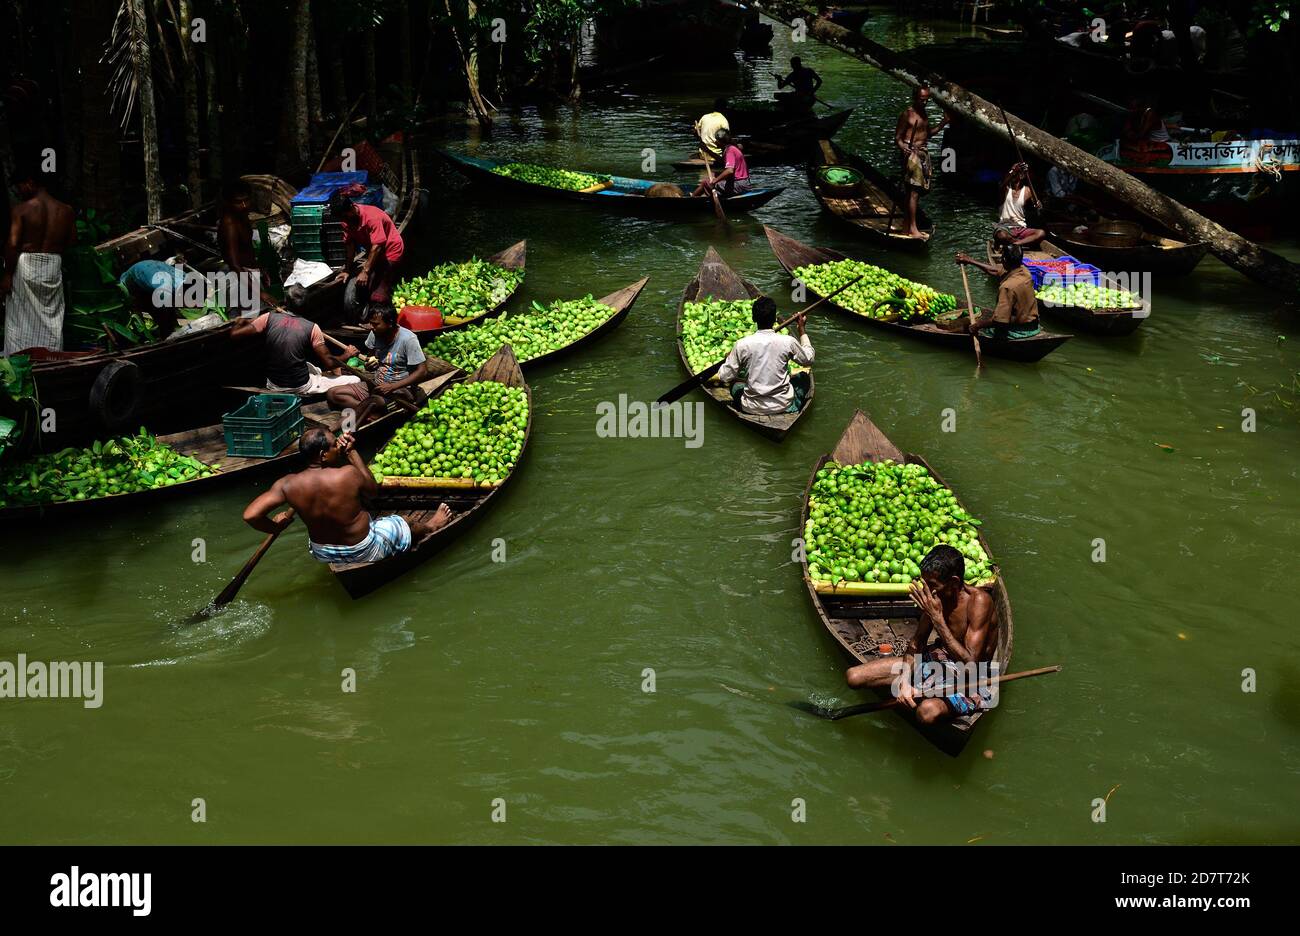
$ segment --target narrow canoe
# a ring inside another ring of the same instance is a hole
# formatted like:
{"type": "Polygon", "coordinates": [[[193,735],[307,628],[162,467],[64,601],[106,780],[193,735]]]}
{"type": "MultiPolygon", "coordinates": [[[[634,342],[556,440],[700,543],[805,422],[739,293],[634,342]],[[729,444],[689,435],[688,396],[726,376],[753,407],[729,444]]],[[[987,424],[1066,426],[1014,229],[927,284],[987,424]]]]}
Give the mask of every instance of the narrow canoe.
{"type": "MultiPolygon", "coordinates": [[[[546,363],[550,363],[596,341],[616,328],[625,320],[637,298],[648,282],[648,276],[640,280],[597,300],[600,304],[608,306],[613,310],[607,319],[598,326],[567,345],[551,351],[519,362],[519,366],[526,371],[531,371],[546,363]]],[[[454,368],[455,365],[431,355],[428,359],[440,368],[454,368]]]]}
{"type": "Polygon", "coordinates": [[[829,139],[818,140],[817,157],[807,164],[806,171],[809,186],[823,209],[834,218],[888,246],[909,249],[919,249],[927,246],[935,228],[933,220],[918,207],[917,223],[924,236],[920,238],[909,237],[906,233],[905,212],[902,195],[895,184],[859,156],[846,152],[829,139]],[[857,170],[864,176],[863,191],[859,198],[845,198],[835,195],[818,176],[819,170],[828,165],[843,166],[857,170]]]}
{"type": "MultiPolygon", "coordinates": [[[[710,246],[694,279],[687,285],[680,300],[677,319],[677,347],[682,364],[688,375],[694,373],[688,361],[682,336],[686,303],[709,299],[726,300],[751,300],[759,298],[762,294],[754,285],[740,276],[725,263],[714,248],[710,246]]],[[[815,392],[815,384],[810,371],[810,386],[803,408],[796,414],[758,415],[746,413],[734,406],[729,388],[707,382],[700,387],[708,396],[741,422],[773,441],[781,442],[802,416],[810,410],[815,392]]]]}
{"type": "MultiPolygon", "coordinates": [[[[740,139],[740,145],[749,165],[775,165],[803,163],[806,159],[809,148],[822,139],[828,139],[839,131],[852,113],[851,108],[816,118],[801,118],[786,124],[781,124],[740,139]]],[[[704,171],[704,161],[696,155],[673,163],[674,168],[685,171],[704,171]]],[[[715,167],[719,164],[715,158],[715,167]]]]}
{"type": "MultiPolygon", "coordinates": [[[[376,562],[366,563],[330,564],[331,572],[352,598],[356,599],[368,594],[427,560],[466,531],[483,516],[487,507],[516,473],[527,449],[532,423],[532,396],[509,344],[505,346],[467,378],[464,382],[493,381],[524,389],[527,395],[529,414],[522,451],[510,473],[496,487],[439,487],[434,483],[417,487],[388,483],[399,479],[385,479],[373,508],[380,513],[398,513],[410,520],[426,520],[432,517],[441,504],[446,503],[455,515],[449,523],[428,535],[406,552],[376,562]]],[[[432,396],[437,396],[449,386],[450,382],[442,385],[432,396]]]]}
{"type": "MultiPolygon", "coordinates": [[[[609,176],[610,184],[595,190],[572,191],[511,178],[492,171],[507,161],[478,158],[444,151],[443,155],[451,165],[472,181],[516,192],[583,202],[636,214],[666,218],[680,218],[711,214],[713,210],[712,199],[705,196],[691,197],[693,187],[622,176],[609,176]],[[646,194],[654,185],[677,185],[684,197],[651,197],[646,194]]],[[[721,199],[727,211],[733,213],[753,210],[766,204],[782,192],[783,188],[759,188],[744,194],[721,199]]]]}
{"type": "MultiPolygon", "coordinates": [[[[180,453],[220,469],[212,475],[159,488],[93,498],[34,505],[0,507],[0,523],[38,519],[42,522],[76,519],[84,515],[143,509],[159,501],[204,493],[237,478],[248,478],[275,468],[288,473],[298,465],[297,439],[292,440],[281,452],[268,458],[229,456],[227,450],[222,423],[156,437],[180,453]]],[[[359,445],[366,446],[381,439],[404,421],[405,411],[395,406],[390,412],[354,431],[359,445]]],[[[301,411],[305,419],[304,429],[323,427],[335,432],[340,430],[341,415],[323,400],[303,405],[301,411]]],[[[433,395],[463,373],[434,361],[435,375],[419,385],[426,394],[433,395]]]]}
{"type": "MultiPolygon", "coordinates": [[[[454,323],[444,324],[442,328],[421,330],[414,332],[422,343],[442,334],[470,327],[486,318],[498,315],[515,295],[522,284],[522,280],[511,292],[495,305],[482,311],[478,314],[454,323]]],[[[526,263],[526,240],[522,240],[501,251],[484,259],[487,262],[508,270],[524,272],[526,263]]],[[[326,330],[336,339],[361,346],[370,330],[365,326],[344,325],[326,330]]]]}
{"type": "MultiPolygon", "coordinates": [[[[859,315],[832,302],[829,306],[868,326],[890,334],[907,337],[950,348],[973,356],[971,335],[964,330],[948,331],[931,323],[908,325],[897,322],[888,322],[859,315]]],[[[1020,362],[1036,362],[1066,342],[1072,336],[1049,332],[1044,329],[1035,337],[1023,339],[1002,339],[979,337],[983,356],[992,356],[1020,362]]],[[[805,245],[765,225],[770,246],[783,268],[792,275],[796,268],[847,259],[844,255],[833,250],[805,245]]]]}
{"type": "MultiPolygon", "coordinates": [[[[1064,305],[1039,301],[1040,313],[1069,325],[1076,330],[1104,336],[1120,337],[1132,334],[1150,315],[1149,309],[1090,308],[1082,306],[1064,305]]],[[[1036,249],[1023,251],[1024,259],[1049,260],[1055,259],[1068,254],[1047,240],[1043,240],[1036,249]]],[[[987,241],[986,252],[990,263],[996,264],[993,241],[987,241]]],[[[1103,282],[1111,288],[1119,288],[1117,283],[1103,274],[1103,282]]]]}
{"type": "MultiPolygon", "coordinates": [[[[910,598],[819,593],[810,577],[806,556],[802,562],[804,583],[818,616],[833,638],[857,664],[882,657],[881,645],[886,645],[901,659],[914,636],[919,619],[918,608],[910,598]]],[[[845,466],[886,460],[923,465],[940,484],[947,485],[922,457],[902,452],[861,410],[857,410],[832,453],[822,456],[814,467],[804,494],[801,530],[809,520],[812,489],[818,472],[829,460],[845,466]]],[[[910,710],[896,709],[941,750],[954,756],[962,751],[975,724],[988,712],[982,711],[934,726],[923,726],[912,718],[910,710]]],[[[1000,673],[1009,672],[1014,630],[1010,601],[1001,574],[986,588],[994,602],[999,624],[997,644],[990,661],[998,663],[1000,673]]],[[[995,557],[981,534],[978,540],[991,561],[995,557]]]]}

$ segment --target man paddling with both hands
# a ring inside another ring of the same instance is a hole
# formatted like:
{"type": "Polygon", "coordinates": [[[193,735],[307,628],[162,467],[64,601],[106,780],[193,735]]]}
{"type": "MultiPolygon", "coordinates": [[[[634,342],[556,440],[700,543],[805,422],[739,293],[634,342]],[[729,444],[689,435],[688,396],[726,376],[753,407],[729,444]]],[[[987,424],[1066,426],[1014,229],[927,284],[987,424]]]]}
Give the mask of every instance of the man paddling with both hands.
{"type": "Polygon", "coordinates": [[[756,415],[772,415],[801,412],[810,384],[808,371],[789,373],[789,361],[807,367],[813,363],[815,354],[805,329],[806,314],[800,314],[793,320],[799,335],[798,339],[774,331],[777,315],[776,305],[770,297],[763,296],[753,301],[752,316],[758,331],[736,341],[717,375],[718,381],[729,386],[734,405],[743,412],[756,415]]]}
{"type": "Polygon", "coordinates": [[[347,432],[337,437],[327,429],[315,427],[305,431],[298,445],[308,467],[281,479],[246,507],[242,519],[255,530],[272,536],[291,524],[294,514],[288,510],[271,517],[266,515],[287,505],[302,518],[308,529],[310,553],[319,561],[335,563],[374,562],[408,551],[428,534],[448,524],[453,514],[443,503],[429,522],[412,522],[397,514],[374,517],[362,504],[362,497],[372,497],[380,491],[376,480],[355,447],[354,436],[347,432]]]}

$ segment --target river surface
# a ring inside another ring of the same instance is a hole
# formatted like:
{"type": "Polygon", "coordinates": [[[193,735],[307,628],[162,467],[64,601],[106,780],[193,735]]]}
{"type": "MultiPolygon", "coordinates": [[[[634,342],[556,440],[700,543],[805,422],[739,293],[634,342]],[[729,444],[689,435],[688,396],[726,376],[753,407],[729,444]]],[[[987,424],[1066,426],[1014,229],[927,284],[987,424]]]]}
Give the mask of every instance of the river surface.
{"type": "MultiPolygon", "coordinates": [[[[259,483],[74,526],[5,531],[0,658],[104,661],[104,704],[0,700],[0,842],[1027,843],[1294,842],[1300,840],[1300,645],[1290,593],[1300,526],[1295,379],[1300,336],[1293,313],[1211,257],[1188,279],[1157,283],[1152,318],[1130,339],[1076,338],[1039,365],[1014,364],[898,341],[816,312],[808,328],[818,351],[816,406],[780,447],[761,439],[711,404],[703,409],[703,443],[596,436],[601,401],[651,400],[683,378],[673,339],[677,300],[709,245],[791,311],[789,285],[765,243],[762,223],[957,292],[954,251],[980,249],[994,201],[939,184],[925,204],[940,226],[928,254],[891,254],[827,222],[796,167],[755,170],[756,179],[788,190],[755,217],[671,224],[629,219],[558,201],[513,203],[429,164],[432,209],[407,247],[415,263],[485,255],[527,237],[528,277],[516,303],[610,292],[647,274],[651,280],[624,325],[593,348],[534,374],[535,430],[524,464],[487,519],[436,559],[356,603],[308,555],[300,526],[277,542],[228,612],[193,628],[178,624],[219,590],[259,542],[239,517],[259,483]],[[960,759],[945,757],[892,713],[824,723],[785,706],[792,699],[855,703],[842,678],[846,660],[815,617],[791,556],[807,474],[860,406],[904,449],[924,454],[982,520],[1015,606],[1014,670],[1062,663],[1062,673],[1009,686],[960,759]],[[344,668],[356,670],[357,692],[341,692],[344,668]],[[1243,432],[1243,406],[1256,409],[1255,432],[1243,432]],[[956,432],[943,432],[944,410],[955,411],[956,432]]],[[[449,141],[482,152],[637,176],[649,147],[663,179],[689,148],[690,121],[720,92],[744,99],[771,93],[771,59],[713,72],[642,75],[570,107],[504,113],[491,138],[449,141]]],[[[808,42],[796,48],[825,77],[827,101],[857,107],[838,142],[883,163],[907,89],[856,60],[808,42]]],[[[878,34],[898,48],[952,36],[957,28],[880,18],[878,34]]],[[[779,27],[774,60],[783,65],[792,45],[779,27]]],[[[994,295],[980,275],[976,300],[994,295]]]]}

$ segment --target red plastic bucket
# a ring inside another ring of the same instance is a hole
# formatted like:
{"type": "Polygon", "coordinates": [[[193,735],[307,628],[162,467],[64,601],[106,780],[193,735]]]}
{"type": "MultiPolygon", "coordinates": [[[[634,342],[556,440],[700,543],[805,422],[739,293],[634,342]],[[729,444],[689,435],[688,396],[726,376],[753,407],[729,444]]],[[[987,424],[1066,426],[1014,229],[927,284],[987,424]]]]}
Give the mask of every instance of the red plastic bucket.
{"type": "Polygon", "coordinates": [[[411,330],[417,332],[440,329],[443,325],[443,319],[441,311],[433,307],[412,306],[408,305],[401,310],[398,317],[398,324],[411,330]]]}

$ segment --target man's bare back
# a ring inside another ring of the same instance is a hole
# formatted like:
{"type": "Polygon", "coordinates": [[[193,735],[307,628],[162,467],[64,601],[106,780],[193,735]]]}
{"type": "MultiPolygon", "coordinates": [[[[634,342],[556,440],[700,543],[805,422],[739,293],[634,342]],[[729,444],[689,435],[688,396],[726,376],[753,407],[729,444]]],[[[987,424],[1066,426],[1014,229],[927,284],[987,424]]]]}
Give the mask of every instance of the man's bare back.
{"type": "Polygon", "coordinates": [[[310,467],[279,481],[284,499],[305,522],[311,541],[324,544],[353,545],[365,539],[369,532],[370,516],[359,499],[366,483],[355,467],[350,464],[341,467],[310,467]]]}
{"type": "Polygon", "coordinates": [[[40,253],[62,255],[74,244],[76,234],[75,213],[70,206],[50,196],[48,192],[42,189],[14,210],[14,221],[18,226],[17,253],[40,253]]]}

